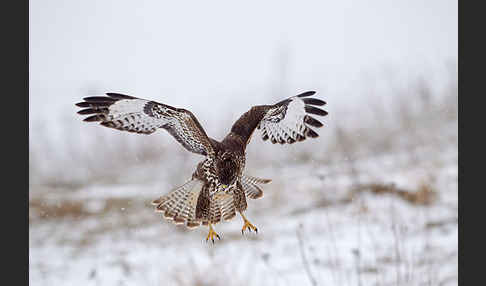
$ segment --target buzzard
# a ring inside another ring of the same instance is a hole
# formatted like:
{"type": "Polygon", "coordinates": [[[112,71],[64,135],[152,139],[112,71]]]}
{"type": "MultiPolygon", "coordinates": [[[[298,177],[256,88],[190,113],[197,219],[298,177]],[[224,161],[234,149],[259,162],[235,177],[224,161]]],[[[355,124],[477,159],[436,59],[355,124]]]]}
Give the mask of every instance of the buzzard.
{"type": "Polygon", "coordinates": [[[319,136],[311,127],[318,128],[324,125],[311,115],[324,116],[329,113],[315,106],[323,106],[327,102],[311,97],[315,91],[308,91],[273,104],[254,106],[240,117],[233,125],[229,134],[220,142],[208,136],[196,118],[190,111],[156,102],[118,93],[106,93],[106,96],[85,97],[83,102],[75,104],[83,109],[77,112],[82,115],[89,115],[83,121],[98,122],[104,126],[124,131],[146,134],[151,134],[161,127],[166,130],[189,151],[205,156],[204,160],[199,163],[190,180],[152,202],[163,216],[176,224],[183,224],[190,228],[206,225],[210,228],[206,240],[221,239],[212,226],[222,220],[226,221],[232,219],[238,211],[243,220],[242,235],[246,229],[257,232],[257,228],[242,214],[247,208],[247,198],[254,199],[263,197],[263,192],[260,186],[272,181],[243,174],[245,163],[245,150],[255,130],[259,128],[263,140],[269,140],[274,144],[290,144],[310,138],[315,138],[319,136]]]}

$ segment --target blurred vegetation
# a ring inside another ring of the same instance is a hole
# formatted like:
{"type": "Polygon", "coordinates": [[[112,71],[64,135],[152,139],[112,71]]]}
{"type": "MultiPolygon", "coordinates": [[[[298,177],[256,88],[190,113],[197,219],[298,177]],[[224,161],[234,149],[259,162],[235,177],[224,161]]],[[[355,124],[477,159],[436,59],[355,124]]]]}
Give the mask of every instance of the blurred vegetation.
{"type": "MultiPolygon", "coordinates": [[[[271,230],[274,236],[248,235],[244,239],[257,243],[273,243],[288,236],[294,222],[298,221],[294,248],[300,251],[295,260],[312,285],[321,285],[320,272],[328,271],[336,285],[351,285],[341,283],[352,276],[361,285],[373,275],[377,285],[409,285],[416,281],[428,281],[428,286],[437,281],[454,282],[456,277],[454,271],[445,275],[440,271],[443,266],[453,266],[458,252],[445,245],[447,258],[435,253],[442,247],[429,241],[432,231],[440,231],[437,237],[441,240],[457,226],[457,202],[453,198],[458,178],[444,173],[457,156],[458,132],[458,108],[457,69],[451,66],[448,71],[450,75],[445,87],[438,89],[430,79],[420,77],[399,85],[391,81],[386,92],[375,93],[372,88],[362,94],[363,101],[337,106],[327,99],[325,92],[318,95],[329,103],[325,108],[330,115],[321,119],[325,126],[319,130],[320,138],[291,145],[272,145],[254,136],[248,148],[246,173],[276,179],[264,189],[264,200],[252,201],[247,213],[268,225],[278,225],[271,230]],[[352,274],[345,261],[350,248],[340,243],[344,236],[339,231],[352,231],[363,228],[363,240],[369,239],[374,260],[369,261],[370,246],[359,243],[351,249],[355,265],[352,274]],[[417,257],[408,256],[414,233],[421,232],[420,242],[423,247],[417,257]],[[329,254],[315,254],[310,248],[317,243],[327,243],[329,254]],[[393,235],[385,242],[371,231],[378,226],[379,237],[390,231],[393,235]],[[340,225],[339,217],[350,218],[351,225],[340,225]],[[411,224],[404,222],[406,217],[421,218],[411,224]],[[447,215],[432,216],[428,212],[447,215]],[[282,219],[283,224],[270,222],[282,219]],[[388,282],[390,272],[395,276],[388,282]]],[[[164,131],[148,136],[126,133],[85,123],[73,112],[66,112],[55,122],[59,132],[52,132],[48,119],[31,123],[29,148],[30,156],[29,221],[32,227],[31,244],[41,249],[46,241],[61,246],[74,246],[73,256],[80,255],[88,249],[95,249],[103,238],[121,235],[120,239],[130,241],[140,232],[138,239],[153,249],[174,247],[178,236],[192,230],[164,222],[151,209],[150,202],[154,195],[160,195],[189,178],[201,156],[189,153],[164,131]]],[[[216,248],[201,249],[212,259],[188,272],[186,260],[176,261],[169,277],[163,277],[179,285],[228,285],[221,276],[232,277],[231,285],[248,285],[245,273],[236,274],[221,266],[228,262],[226,254],[223,262],[212,258],[216,248]],[[221,272],[208,271],[221,267],[221,272]]],[[[212,137],[221,139],[228,130],[235,115],[229,110],[218,114],[221,123],[205,127],[212,137]]],[[[282,270],[274,265],[281,255],[262,252],[261,259],[270,275],[267,279],[286,283],[282,270]]],[[[225,231],[226,223],[218,226],[225,238],[217,243],[226,251],[225,246],[243,242],[240,231],[225,231]]],[[[122,280],[140,270],[136,262],[127,260],[120,254],[115,261],[123,271],[122,280]]],[[[94,265],[89,277],[94,282],[103,275],[103,266],[94,265]]],[[[279,97],[273,94],[268,97],[269,102],[277,101],[279,97]]]]}
{"type": "MultiPolygon", "coordinates": [[[[431,82],[422,76],[399,86],[390,85],[390,94],[385,97],[373,96],[372,92],[367,93],[366,105],[359,108],[360,112],[355,112],[357,106],[349,106],[349,110],[342,106],[338,109],[330,101],[326,107],[330,115],[322,119],[325,126],[320,130],[320,143],[308,142],[277,148],[271,144],[260,142],[255,137],[248,148],[247,167],[257,166],[263,168],[270,166],[282,166],[289,163],[302,164],[311,161],[317,164],[329,164],[344,161],[348,162],[349,170],[356,183],[359,183],[359,176],[353,166],[353,162],[361,158],[391,153],[405,150],[409,155],[410,164],[419,159],[415,155],[415,150],[425,147],[431,147],[431,152],[439,152],[451,145],[457,145],[458,95],[456,66],[450,66],[448,70],[450,74],[447,87],[440,90],[434,89],[431,82]]],[[[60,131],[53,136],[48,123],[39,121],[30,123],[29,165],[30,195],[42,190],[57,189],[74,190],[88,184],[100,183],[105,184],[134,183],[158,180],[165,180],[176,186],[186,180],[193,170],[195,165],[201,158],[186,151],[163,130],[149,136],[121,132],[84,123],[77,115],[65,112],[57,122],[60,131]],[[73,118],[80,119],[77,123],[73,118]]],[[[220,130],[227,131],[231,123],[227,120],[221,120],[220,130]]],[[[220,112],[219,116],[231,119],[231,115],[220,112]]],[[[219,138],[225,136],[222,132],[212,137],[219,138]]],[[[326,93],[318,95],[326,100],[326,93]]],[[[276,96],[272,95],[270,101],[276,96]]]]}

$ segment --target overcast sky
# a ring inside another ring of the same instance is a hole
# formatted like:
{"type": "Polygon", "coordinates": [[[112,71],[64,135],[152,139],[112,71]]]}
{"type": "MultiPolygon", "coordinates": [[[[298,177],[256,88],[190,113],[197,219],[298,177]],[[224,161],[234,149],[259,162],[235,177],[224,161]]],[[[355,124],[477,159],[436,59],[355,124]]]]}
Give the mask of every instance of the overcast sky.
{"type": "MultiPolygon", "coordinates": [[[[405,76],[418,73],[433,73],[444,66],[447,60],[457,63],[457,1],[444,0],[352,1],[127,1],[94,0],[74,1],[51,0],[30,0],[30,103],[31,121],[40,116],[54,117],[59,110],[75,111],[74,103],[87,94],[111,91],[120,92],[155,100],[202,113],[211,104],[248,103],[263,104],[260,99],[277,92],[284,98],[305,90],[318,90],[327,101],[338,101],[337,90],[349,90],[366,74],[384,74],[390,67],[405,76]]],[[[247,110],[247,105],[236,109],[247,110]]]]}

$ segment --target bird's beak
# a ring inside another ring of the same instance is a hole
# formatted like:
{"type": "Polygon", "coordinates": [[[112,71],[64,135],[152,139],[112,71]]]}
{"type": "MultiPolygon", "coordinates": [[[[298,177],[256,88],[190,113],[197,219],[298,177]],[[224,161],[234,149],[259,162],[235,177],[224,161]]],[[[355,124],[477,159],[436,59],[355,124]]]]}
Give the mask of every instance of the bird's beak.
{"type": "Polygon", "coordinates": [[[222,184],[220,184],[219,187],[220,191],[226,191],[228,189],[228,185],[222,184]]]}

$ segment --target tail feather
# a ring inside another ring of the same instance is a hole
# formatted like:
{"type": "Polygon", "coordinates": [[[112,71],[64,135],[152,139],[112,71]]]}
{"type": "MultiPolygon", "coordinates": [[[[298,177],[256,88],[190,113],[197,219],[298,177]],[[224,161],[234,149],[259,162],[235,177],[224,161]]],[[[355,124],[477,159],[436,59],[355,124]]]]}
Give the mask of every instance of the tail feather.
{"type": "Polygon", "coordinates": [[[241,183],[247,197],[253,199],[257,199],[263,197],[263,191],[258,185],[271,183],[271,179],[264,179],[250,176],[246,175],[242,175],[241,183]]]}
{"type": "Polygon", "coordinates": [[[210,204],[210,208],[209,215],[210,215],[209,220],[212,224],[215,224],[221,221],[222,213],[221,208],[220,201],[217,197],[218,195],[216,194],[211,200],[210,204]]]}
{"type": "Polygon", "coordinates": [[[222,220],[227,221],[233,218],[236,214],[234,203],[234,199],[233,195],[228,194],[224,193],[217,193],[214,197],[211,203],[211,223],[215,224],[222,220]]]}
{"type": "Polygon", "coordinates": [[[165,218],[172,220],[176,224],[184,224],[190,228],[199,226],[201,222],[195,218],[195,214],[197,199],[204,183],[196,179],[192,179],[181,186],[153,201],[152,204],[157,206],[156,209],[157,212],[162,212],[165,218]]]}
{"type": "MultiPolygon", "coordinates": [[[[202,220],[196,218],[196,208],[199,195],[204,185],[203,181],[196,179],[191,179],[184,184],[176,188],[164,195],[153,201],[152,204],[156,206],[156,212],[163,213],[164,218],[171,220],[175,224],[183,224],[190,228],[193,228],[202,225],[207,225],[209,221],[213,224],[223,221],[227,221],[236,216],[236,212],[233,195],[222,193],[215,194],[215,197],[211,200],[210,209],[210,217],[202,220]]],[[[264,179],[243,175],[242,177],[241,184],[247,197],[253,199],[257,199],[263,197],[263,191],[258,185],[271,183],[270,179],[264,179]]]]}

